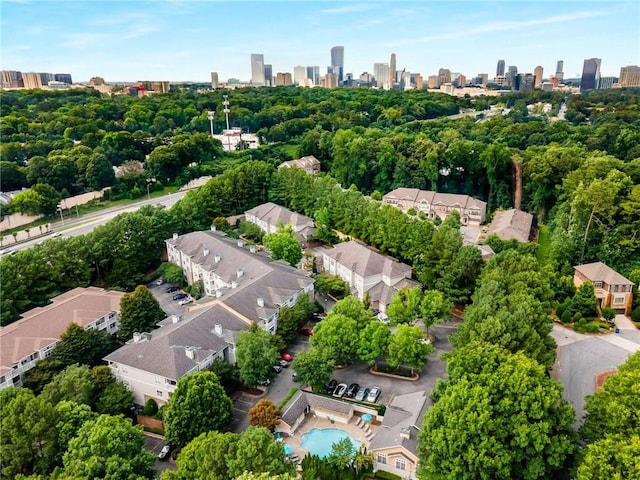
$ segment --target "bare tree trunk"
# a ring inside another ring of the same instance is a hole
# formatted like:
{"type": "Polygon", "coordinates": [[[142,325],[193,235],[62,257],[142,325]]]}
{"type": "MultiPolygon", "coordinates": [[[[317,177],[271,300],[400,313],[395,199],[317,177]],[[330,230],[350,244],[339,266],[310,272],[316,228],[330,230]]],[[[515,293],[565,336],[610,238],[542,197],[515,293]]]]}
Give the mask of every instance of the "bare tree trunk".
{"type": "Polygon", "coordinates": [[[514,171],[514,209],[521,210],[522,190],[522,171],[523,167],[521,157],[516,157],[512,159],[514,171]]]}
{"type": "Polygon", "coordinates": [[[595,210],[595,205],[591,213],[586,227],[584,236],[583,241],[583,245],[581,258],[581,262],[584,261],[584,253],[586,248],[586,244],[589,230],[593,219],[595,210]]]}

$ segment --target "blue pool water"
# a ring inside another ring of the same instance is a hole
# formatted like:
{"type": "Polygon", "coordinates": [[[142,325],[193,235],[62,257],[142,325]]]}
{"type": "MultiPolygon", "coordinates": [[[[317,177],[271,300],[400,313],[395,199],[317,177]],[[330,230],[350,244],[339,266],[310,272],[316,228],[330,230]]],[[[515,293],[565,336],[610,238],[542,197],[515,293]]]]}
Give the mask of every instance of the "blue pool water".
{"type": "Polygon", "coordinates": [[[301,447],[306,450],[311,454],[319,456],[321,458],[328,456],[331,452],[333,444],[347,438],[352,442],[356,450],[360,450],[361,443],[355,440],[351,435],[344,431],[339,429],[329,428],[331,429],[313,429],[304,435],[302,439],[301,447]]]}

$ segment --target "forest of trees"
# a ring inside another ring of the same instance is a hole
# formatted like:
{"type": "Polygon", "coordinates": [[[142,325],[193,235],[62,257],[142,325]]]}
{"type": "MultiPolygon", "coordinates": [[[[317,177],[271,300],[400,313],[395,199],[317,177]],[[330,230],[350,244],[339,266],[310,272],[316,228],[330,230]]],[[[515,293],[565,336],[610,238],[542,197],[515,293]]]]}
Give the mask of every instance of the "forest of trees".
{"type": "MultiPolygon", "coordinates": [[[[209,135],[206,111],[220,104],[221,93],[179,92],[142,98],[104,97],[89,89],[64,92],[4,92],[1,113],[0,179],[2,191],[33,187],[8,209],[51,214],[52,199],[110,185],[113,197],[140,196],[151,178],[159,185],[179,184],[206,173],[216,177],[168,210],[151,206],[120,216],[85,236],[54,240],[0,259],[0,312],[2,326],[16,320],[21,314],[76,286],[97,285],[132,292],[161,262],[165,240],[173,234],[203,229],[269,200],[314,218],[321,239],[335,241],[334,229],[410,264],[427,292],[441,292],[442,302],[466,305],[465,321],[453,341],[454,350],[448,357],[448,376],[433,393],[436,402],[425,418],[420,449],[424,478],[556,478],[575,468],[580,479],[631,471],[638,440],[636,425],[599,424],[611,396],[630,412],[634,360],[619,380],[609,379],[602,392],[587,402],[587,420],[580,436],[589,446],[580,448],[571,407],[560,399],[560,386],[546,374],[555,359],[555,346],[548,336],[553,308],[573,297],[572,265],[602,260],[638,285],[640,277],[640,91],[595,91],[566,98],[559,94],[511,94],[498,98],[462,99],[424,92],[389,92],[353,89],[241,89],[229,92],[233,124],[257,133],[265,144],[257,150],[225,153],[209,135]],[[547,227],[550,240],[544,253],[531,246],[500,245],[501,252],[485,265],[476,247],[463,246],[456,214],[440,224],[380,203],[381,195],[398,186],[470,194],[488,202],[489,212],[518,205],[547,227]],[[567,121],[552,122],[528,114],[526,105],[540,101],[567,104],[567,121]],[[281,161],[312,153],[321,160],[323,174],[311,176],[297,169],[275,169],[281,161]],[[443,119],[465,107],[480,111],[498,101],[512,110],[489,119],[443,119]],[[480,413],[486,420],[475,439],[493,438],[491,443],[452,458],[447,452],[469,449],[469,426],[480,413]],[[599,460],[613,458],[614,470],[601,470],[599,460]],[[116,180],[113,166],[124,166],[127,173],[116,180]],[[495,458],[495,463],[484,468],[477,459],[495,458]],[[447,419],[456,414],[460,420],[452,429],[447,419]],[[628,448],[620,445],[631,434],[628,448]]],[[[141,448],[139,435],[123,419],[111,420],[131,400],[96,366],[100,357],[75,347],[95,344],[97,350],[113,347],[106,338],[84,338],[80,332],[70,331],[53,361],[28,382],[32,389],[3,394],[3,474],[56,473],[60,478],[151,477],[150,463],[141,448]],[[127,439],[128,451],[106,451],[104,470],[88,471],[102,437],[110,430],[127,439]],[[28,423],[28,431],[20,430],[13,416],[28,423]],[[40,411],[46,417],[38,423],[28,415],[40,411]],[[70,425],[54,435],[54,424],[70,425]]],[[[342,357],[315,353],[299,362],[327,373],[337,359],[372,358],[383,351],[365,351],[356,339],[342,357]]],[[[332,334],[330,321],[314,340],[319,344],[332,334]]],[[[200,433],[196,428],[178,442],[183,444],[200,433]]],[[[373,332],[387,348],[390,341],[382,332],[373,332]]],[[[219,468],[237,468],[229,456],[219,468]]]]}

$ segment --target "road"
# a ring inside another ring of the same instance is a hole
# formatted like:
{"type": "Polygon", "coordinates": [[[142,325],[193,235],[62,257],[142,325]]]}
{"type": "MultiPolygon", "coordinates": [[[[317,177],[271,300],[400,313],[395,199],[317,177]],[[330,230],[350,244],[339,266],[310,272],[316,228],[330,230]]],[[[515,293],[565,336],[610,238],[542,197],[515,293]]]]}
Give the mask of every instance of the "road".
{"type": "Polygon", "coordinates": [[[20,251],[31,247],[45,240],[53,238],[56,233],[60,233],[64,236],[75,236],[84,235],[92,231],[97,227],[106,223],[121,213],[136,211],[146,205],[162,205],[169,208],[186,195],[186,191],[178,191],[180,192],[171,193],[164,196],[141,200],[127,205],[108,208],[100,211],[78,217],[65,218],[64,222],[59,221],[52,224],[52,232],[47,235],[37,237],[31,240],[8,246],[11,250],[20,251]]]}

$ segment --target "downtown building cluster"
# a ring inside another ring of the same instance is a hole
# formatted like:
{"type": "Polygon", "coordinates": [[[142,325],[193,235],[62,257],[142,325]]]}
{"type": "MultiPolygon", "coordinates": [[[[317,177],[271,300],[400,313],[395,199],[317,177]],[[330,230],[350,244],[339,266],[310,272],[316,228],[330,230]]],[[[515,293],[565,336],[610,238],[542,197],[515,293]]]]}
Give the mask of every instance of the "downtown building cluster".
{"type": "Polygon", "coordinates": [[[10,70],[2,70],[0,79],[2,88],[13,88],[40,89],[44,87],[55,88],[68,88],[68,86],[73,84],[71,75],[67,73],[59,73],[25,72],[10,70]]]}

